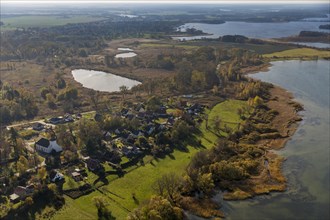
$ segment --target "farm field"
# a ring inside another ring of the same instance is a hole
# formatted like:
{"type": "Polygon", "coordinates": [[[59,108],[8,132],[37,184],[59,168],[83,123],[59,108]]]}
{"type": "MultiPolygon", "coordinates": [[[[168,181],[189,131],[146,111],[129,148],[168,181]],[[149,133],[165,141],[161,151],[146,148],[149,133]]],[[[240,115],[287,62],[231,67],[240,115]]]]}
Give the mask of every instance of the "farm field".
{"type": "Polygon", "coordinates": [[[65,25],[71,23],[83,23],[103,20],[107,18],[103,17],[93,16],[84,15],[74,16],[67,17],[69,16],[51,16],[35,15],[31,16],[25,15],[27,16],[18,16],[5,18],[1,18],[1,20],[4,24],[1,28],[2,31],[6,30],[10,30],[18,28],[39,27],[45,27],[58,26],[65,25]]]}

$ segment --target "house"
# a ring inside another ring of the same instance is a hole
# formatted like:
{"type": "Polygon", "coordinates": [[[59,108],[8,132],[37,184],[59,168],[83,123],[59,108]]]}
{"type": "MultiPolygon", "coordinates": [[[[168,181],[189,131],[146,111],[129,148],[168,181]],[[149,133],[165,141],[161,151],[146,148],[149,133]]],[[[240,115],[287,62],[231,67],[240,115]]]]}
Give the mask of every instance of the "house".
{"type": "Polygon", "coordinates": [[[36,131],[40,131],[44,129],[45,128],[44,124],[40,123],[35,123],[32,127],[32,129],[36,131]]]}
{"type": "Polygon", "coordinates": [[[188,113],[190,114],[194,114],[203,112],[204,109],[202,105],[196,103],[192,105],[188,108],[188,113]]]}
{"type": "Polygon", "coordinates": [[[106,141],[108,141],[112,139],[112,135],[109,131],[105,131],[107,132],[104,132],[103,136],[106,141]]]}
{"type": "Polygon", "coordinates": [[[32,185],[30,185],[25,187],[23,186],[17,186],[14,190],[13,194],[10,195],[9,198],[11,202],[16,203],[20,200],[22,200],[26,198],[28,196],[32,195],[34,191],[34,186],[32,185]]]}
{"type": "Polygon", "coordinates": [[[140,113],[145,113],[147,111],[142,107],[137,111],[140,113]]]}
{"type": "Polygon", "coordinates": [[[167,120],[167,124],[172,125],[174,125],[175,121],[174,117],[169,117],[167,120]]]}
{"type": "Polygon", "coordinates": [[[55,183],[56,182],[62,181],[64,179],[64,175],[57,171],[53,170],[52,170],[49,175],[50,181],[55,183]]]}
{"type": "Polygon", "coordinates": [[[126,114],[130,111],[128,109],[124,108],[120,111],[121,115],[122,116],[126,116],[126,114]]]}
{"type": "Polygon", "coordinates": [[[94,120],[97,121],[101,121],[103,117],[100,113],[96,113],[94,117],[94,120]]]}
{"type": "Polygon", "coordinates": [[[86,177],[89,175],[87,174],[85,169],[76,168],[75,167],[74,172],[76,172],[80,173],[82,177],[86,177]]]}
{"type": "Polygon", "coordinates": [[[145,127],[145,131],[147,135],[151,135],[155,130],[155,126],[152,124],[150,124],[145,127]]]}
{"type": "Polygon", "coordinates": [[[20,201],[20,196],[14,193],[10,195],[9,194],[9,198],[12,203],[16,203],[20,201]]]}
{"type": "Polygon", "coordinates": [[[55,117],[50,119],[49,118],[49,123],[54,124],[54,125],[57,124],[63,123],[63,118],[61,117],[55,117]]]}
{"type": "Polygon", "coordinates": [[[35,143],[35,147],[38,151],[49,154],[54,151],[57,153],[62,151],[62,147],[57,144],[56,139],[52,139],[50,140],[43,138],[40,139],[40,140],[35,143]]]}
{"type": "Polygon", "coordinates": [[[67,113],[67,114],[64,115],[64,122],[74,122],[73,116],[67,113]]]}
{"type": "Polygon", "coordinates": [[[82,175],[78,172],[75,171],[71,173],[72,178],[77,182],[81,181],[83,179],[82,175]]]}
{"type": "Polygon", "coordinates": [[[122,134],[124,130],[120,128],[117,128],[115,131],[116,136],[117,135],[121,135],[122,134]]]}

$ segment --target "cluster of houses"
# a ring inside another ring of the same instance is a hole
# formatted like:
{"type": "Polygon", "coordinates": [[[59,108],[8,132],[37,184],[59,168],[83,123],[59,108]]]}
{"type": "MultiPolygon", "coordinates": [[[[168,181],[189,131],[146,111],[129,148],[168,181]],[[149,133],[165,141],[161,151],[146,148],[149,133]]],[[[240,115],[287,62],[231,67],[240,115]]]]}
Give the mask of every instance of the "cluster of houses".
{"type": "MultiPolygon", "coordinates": [[[[131,130],[127,129],[119,128],[113,131],[104,131],[104,140],[106,140],[110,150],[119,152],[120,154],[125,156],[129,158],[142,154],[143,150],[143,146],[136,146],[134,143],[141,137],[147,139],[156,135],[162,132],[170,131],[173,126],[175,122],[181,118],[180,116],[175,116],[172,114],[167,112],[168,107],[161,105],[157,110],[152,112],[146,110],[145,104],[138,104],[131,108],[123,108],[115,115],[128,120],[138,119],[141,125],[138,130],[131,130]]],[[[187,102],[180,103],[180,108],[184,114],[193,119],[200,118],[200,114],[204,111],[204,106],[197,104],[187,105],[187,102]]]]}
{"type": "MultiPolygon", "coordinates": [[[[89,157],[86,157],[81,160],[85,163],[85,168],[71,167],[66,170],[67,175],[71,177],[74,181],[78,182],[86,180],[88,175],[86,171],[86,169],[87,169],[94,172],[104,168],[103,167],[100,162],[96,159],[93,159],[89,157]]],[[[15,203],[16,203],[25,199],[29,196],[33,196],[35,190],[38,186],[38,184],[29,184],[25,186],[18,186],[13,189],[12,193],[8,195],[10,202],[15,203]]],[[[49,170],[48,175],[49,181],[53,183],[57,183],[65,181],[65,176],[58,170],[54,169],[50,171],[49,170]]]]}
{"type": "Polygon", "coordinates": [[[25,186],[18,186],[14,188],[14,192],[10,195],[9,194],[9,198],[12,203],[16,203],[20,201],[20,200],[24,200],[26,197],[31,196],[32,196],[35,190],[35,186],[32,184],[25,186]]]}
{"type": "MultiPolygon", "coordinates": [[[[108,151],[104,152],[103,158],[94,159],[89,157],[89,156],[81,158],[81,162],[84,162],[86,170],[83,168],[72,167],[65,169],[66,175],[70,176],[74,181],[79,182],[85,180],[87,176],[86,168],[90,171],[96,172],[104,168],[102,167],[100,160],[106,160],[114,166],[118,165],[122,156],[126,156],[128,158],[133,158],[143,154],[145,150],[145,146],[135,144],[141,136],[149,145],[149,138],[153,137],[162,132],[170,131],[177,120],[180,120],[181,116],[171,114],[167,112],[169,107],[162,105],[158,107],[156,111],[148,111],[146,106],[142,103],[130,108],[123,108],[115,114],[118,117],[128,120],[139,119],[139,128],[135,130],[130,129],[118,128],[114,130],[104,131],[104,139],[103,141],[107,147],[108,151]]],[[[35,144],[35,148],[39,153],[48,155],[54,153],[59,154],[63,150],[61,146],[57,144],[56,138],[50,138],[52,139],[40,138],[35,144]]],[[[202,114],[205,106],[198,104],[193,104],[189,105],[185,102],[180,102],[180,106],[173,107],[173,109],[179,108],[184,114],[194,120],[200,120],[200,114],[202,114]]],[[[34,185],[27,185],[25,186],[19,186],[10,191],[11,195],[8,195],[11,202],[15,203],[33,195],[34,191],[34,185]]],[[[64,180],[64,175],[58,170],[51,170],[48,174],[50,182],[56,183],[64,180]]],[[[62,123],[71,122],[77,119],[70,115],[66,115],[63,117],[52,118],[47,122],[54,124],[54,125],[62,123]]],[[[36,123],[32,126],[33,130],[40,131],[46,129],[45,124],[41,123],[36,123]]]]}

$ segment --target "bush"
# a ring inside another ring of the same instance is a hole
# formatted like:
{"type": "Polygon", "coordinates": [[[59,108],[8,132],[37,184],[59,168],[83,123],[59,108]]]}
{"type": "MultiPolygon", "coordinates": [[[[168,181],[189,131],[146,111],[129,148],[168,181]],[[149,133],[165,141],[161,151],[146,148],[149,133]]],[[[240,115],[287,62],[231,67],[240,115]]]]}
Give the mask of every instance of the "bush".
{"type": "Polygon", "coordinates": [[[19,132],[20,136],[24,139],[28,140],[35,136],[37,136],[40,134],[36,131],[32,130],[23,130],[19,132]]]}

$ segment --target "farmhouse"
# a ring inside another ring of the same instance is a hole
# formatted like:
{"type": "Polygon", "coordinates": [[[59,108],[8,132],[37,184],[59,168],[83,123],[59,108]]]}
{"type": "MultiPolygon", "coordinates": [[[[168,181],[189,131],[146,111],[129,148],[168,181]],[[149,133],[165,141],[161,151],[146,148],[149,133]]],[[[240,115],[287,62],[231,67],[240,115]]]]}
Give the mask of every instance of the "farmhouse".
{"type": "Polygon", "coordinates": [[[18,186],[14,189],[14,193],[10,195],[9,196],[10,201],[14,203],[18,202],[18,201],[23,199],[30,195],[32,195],[34,191],[34,186],[32,185],[30,185],[25,187],[23,186],[18,186]]]}
{"type": "Polygon", "coordinates": [[[62,147],[57,144],[56,139],[49,140],[44,138],[41,138],[40,140],[35,143],[35,147],[38,151],[49,154],[50,153],[53,151],[57,152],[57,153],[62,151],[62,147]]]}

